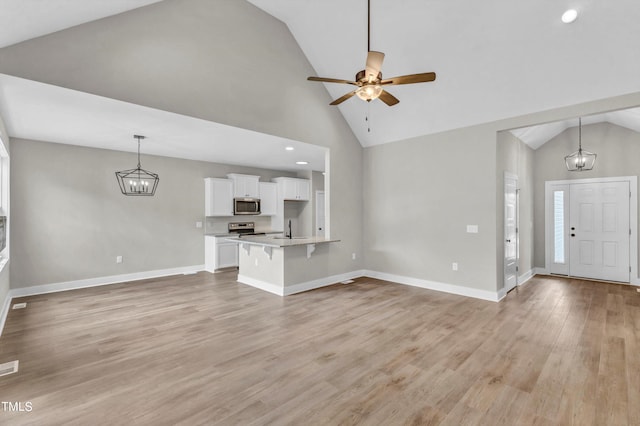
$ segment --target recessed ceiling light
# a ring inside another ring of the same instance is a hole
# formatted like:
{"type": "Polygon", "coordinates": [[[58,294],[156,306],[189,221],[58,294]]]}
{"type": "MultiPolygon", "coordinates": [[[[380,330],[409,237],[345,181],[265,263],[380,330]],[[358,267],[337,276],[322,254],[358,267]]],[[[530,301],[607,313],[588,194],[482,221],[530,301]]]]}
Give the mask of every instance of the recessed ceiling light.
{"type": "Polygon", "coordinates": [[[575,21],[577,17],[577,11],[574,9],[570,9],[566,11],[565,11],[562,16],[562,22],[567,23],[571,23],[575,21]]]}
{"type": "Polygon", "coordinates": [[[284,149],[288,151],[293,151],[294,149],[294,147],[288,146],[284,149]]]}
{"type": "Polygon", "coordinates": [[[297,161],[296,164],[299,165],[305,165],[310,164],[306,161],[297,161]]]}

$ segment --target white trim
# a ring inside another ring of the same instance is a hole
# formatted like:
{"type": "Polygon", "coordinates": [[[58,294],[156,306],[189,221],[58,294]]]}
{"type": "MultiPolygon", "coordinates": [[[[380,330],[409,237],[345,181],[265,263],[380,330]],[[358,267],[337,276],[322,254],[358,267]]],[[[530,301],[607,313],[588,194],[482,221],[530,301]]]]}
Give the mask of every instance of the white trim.
{"type": "Polygon", "coordinates": [[[498,301],[502,300],[507,294],[506,290],[503,286],[503,288],[499,289],[497,293],[498,301]]]}
{"type": "Polygon", "coordinates": [[[286,296],[327,286],[337,284],[343,281],[364,276],[365,274],[363,270],[359,270],[341,274],[335,275],[314,280],[290,285],[283,287],[253,278],[245,276],[239,274],[237,280],[238,282],[281,296],[286,296]]]}
{"type": "Polygon", "coordinates": [[[196,265],[191,266],[149,271],[118,275],[55,283],[14,289],[10,290],[10,293],[13,298],[64,291],[92,287],[155,278],[183,274],[187,274],[202,271],[204,270],[204,265],[196,265]]]}
{"type": "Polygon", "coordinates": [[[364,270],[364,275],[370,277],[402,284],[459,295],[496,302],[501,299],[499,292],[496,292],[449,284],[409,277],[369,270],[364,270]]]}
{"type": "Polygon", "coordinates": [[[546,268],[542,267],[536,267],[534,268],[533,269],[533,275],[549,275],[549,271],[546,268]]]}
{"type": "Polygon", "coordinates": [[[2,334],[3,330],[9,310],[11,305],[12,297],[11,291],[9,291],[6,296],[5,299],[2,309],[0,312],[0,337],[2,334]]]}
{"type": "Polygon", "coordinates": [[[360,270],[331,276],[310,281],[284,287],[284,295],[289,295],[323,287],[340,283],[344,281],[364,276],[365,274],[363,270],[360,270]]]}
{"type": "Polygon", "coordinates": [[[238,274],[237,282],[274,294],[280,296],[284,296],[283,287],[279,286],[256,279],[242,275],[238,274]]]}
{"type": "Polygon", "coordinates": [[[536,275],[535,269],[539,269],[537,268],[533,268],[518,277],[518,286],[521,286],[525,284],[532,278],[536,275]]]}

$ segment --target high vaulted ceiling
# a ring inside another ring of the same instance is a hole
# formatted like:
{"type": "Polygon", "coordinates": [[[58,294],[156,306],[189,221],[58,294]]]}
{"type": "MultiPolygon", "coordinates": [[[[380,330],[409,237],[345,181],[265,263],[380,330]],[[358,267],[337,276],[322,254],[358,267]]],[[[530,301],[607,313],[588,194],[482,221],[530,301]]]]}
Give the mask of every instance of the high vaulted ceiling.
{"type": "MultiPolygon", "coordinates": [[[[636,0],[571,0],[567,1],[547,0],[508,1],[504,0],[467,1],[433,0],[371,0],[371,49],[384,52],[383,77],[432,71],[438,73],[436,82],[392,87],[389,91],[401,100],[397,106],[388,107],[378,100],[368,104],[354,97],[338,107],[363,145],[369,146],[575,104],[640,91],[640,52],[636,40],[640,39],[640,3],[636,0]],[[562,24],[560,17],[570,6],[580,13],[573,24],[562,24]],[[365,117],[370,116],[370,133],[365,117]]],[[[366,55],[367,15],[367,0],[249,0],[287,25],[319,76],[353,80],[356,72],[364,68],[366,55]]],[[[325,84],[334,99],[350,91],[350,85],[325,84]]]]}
{"type": "Polygon", "coordinates": [[[11,0],[0,0],[0,48],[87,22],[135,9],[162,0],[11,0]]]}
{"type": "MultiPolygon", "coordinates": [[[[367,104],[354,97],[338,107],[363,146],[370,146],[614,96],[640,91],[640,52],[635,41],[640,38],[640,3],[636,0],[568,0],[527,0],[516,2],[503,0],[469,1],[423,0],[371,0],[371,49],[384,52],[386,56],[382,70],[385,77],[431,71],[438,74],[436,82],[392,87],[387,89],[401,100],[397,106],[388,107],[378,100],[367,104]],[[559,17],[569,6],[578,9],[578,18],[573,24],[563,24],[559,17]]],[[[247,0],[287,24],[318,76],[353,79],[356,72],[364,68],[367,37],[366,0],[247,0]]],[[[0,47],[154,3],[160,0],[0,0],[0,47]]],[[[573,124],[565,121],[513,131],[534,148],[573,124]]],[[[633,114],[621,119],[607,114],[585,120],[605,120],[634,129],[640,128],[640,116],[633,114]]],[[[338,98],[350,90],[350,85],[324,84],[332,97],[338,98]]]]}

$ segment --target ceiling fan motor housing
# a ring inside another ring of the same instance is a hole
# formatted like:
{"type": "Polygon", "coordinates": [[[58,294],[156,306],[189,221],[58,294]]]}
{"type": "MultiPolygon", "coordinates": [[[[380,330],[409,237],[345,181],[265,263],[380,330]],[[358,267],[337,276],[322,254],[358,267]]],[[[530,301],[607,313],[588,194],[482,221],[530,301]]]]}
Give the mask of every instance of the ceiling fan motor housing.
{"type": "Polygon", "coordinates": [[[382,74],[383,73],[379,72],[376,78],[370,81],[366,73],[366,70],[360,70],[356,75],[355,80],[356,82],[365,83],[379,83],[382,79],[382,74]]]}

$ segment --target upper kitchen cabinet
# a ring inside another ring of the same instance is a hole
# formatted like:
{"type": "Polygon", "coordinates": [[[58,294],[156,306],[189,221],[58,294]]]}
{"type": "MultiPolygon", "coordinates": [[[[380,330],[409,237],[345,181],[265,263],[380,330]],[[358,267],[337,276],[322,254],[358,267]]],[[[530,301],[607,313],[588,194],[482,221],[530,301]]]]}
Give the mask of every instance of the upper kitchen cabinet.
{"type": "Polygon", "coordinates": [[[310,198],[310,182],[308,179],[304,179],[284,177],[279,177],[272,180],[278,184],[278,190],[280,199],[286,200],[303,201],[308,201],[310,198]]]}
{"type": "Polygon", "coordinates": [[[233,183],[230,179],[209,178],[205,178],[205,216],[233,216],[233,183]]]}
{"type": "Polygon", "coordinates": [[[260,182],[259,184],[261,205],[261,215],[266,216],[273,216],[277,214],[277,183],[271,182],[260,182]]]}
{"type": "Polygon", "coordinates": [[[233,183],[233,197],[240,198],[244,197],[253,198],[260,198],[259,185],[259,176],[246,175],[242,174],[227,174],[227,176],[233,183]]]}

